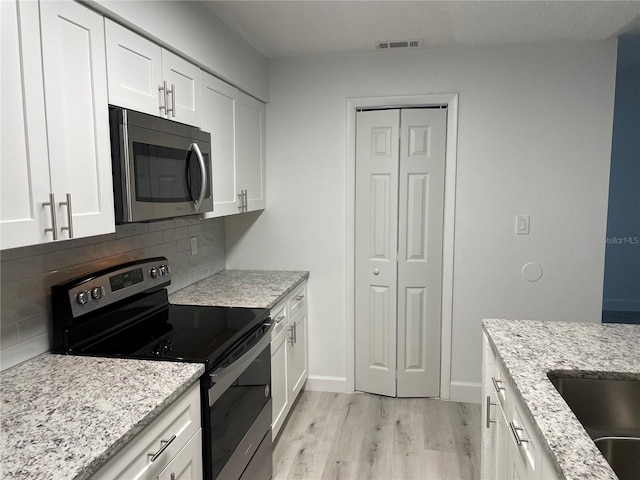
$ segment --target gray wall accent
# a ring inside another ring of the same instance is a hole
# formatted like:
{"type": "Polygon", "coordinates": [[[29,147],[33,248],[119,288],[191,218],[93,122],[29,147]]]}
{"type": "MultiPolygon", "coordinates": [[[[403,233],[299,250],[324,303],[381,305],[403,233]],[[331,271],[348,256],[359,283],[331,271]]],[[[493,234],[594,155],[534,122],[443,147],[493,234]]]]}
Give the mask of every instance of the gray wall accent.
{"type": "Polygon", "coordinates": [[[223,219],[201,220],[193,216],[158,222],[121,225],[116,227],[116,232],[112,234],[0,251],[0,371],[49,350],[52,318],[50,296],[51,286],[95,270],[126,261],[156,256],[167,256],[172,273],[172,283],[168,290],[172,292],[225,269],[225,232],[223,219]],[[190,237],[197,237],[197,255],[191,256],[190,237]]]}

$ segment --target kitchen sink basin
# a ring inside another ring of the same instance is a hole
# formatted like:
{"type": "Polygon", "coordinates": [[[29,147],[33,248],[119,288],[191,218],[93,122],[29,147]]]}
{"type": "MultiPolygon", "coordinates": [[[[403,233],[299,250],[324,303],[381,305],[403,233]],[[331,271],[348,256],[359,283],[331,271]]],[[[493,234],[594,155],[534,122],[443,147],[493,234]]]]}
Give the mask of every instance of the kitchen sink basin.
{"type": "Polygon", "coordinates": [[[595,440],[595,443],[620,480],[626,480],[637,479],[640,471],[640,438],[626,437],[603,437],[595,440]]]}
{"type": "Polygon", "coordinates": [[[640,437],[640,380],[603,379],[554,376],[550,374],[549,378],[568,405],[585,428],[592,438],[625,436],[640,437]]]}
{"type": "Polygon", "coordinates": [[[640,471],[640,380],[631,380],[567,377],[549,374],[549,378],[591,437],[620,480],[637,479],[640,471]]]}

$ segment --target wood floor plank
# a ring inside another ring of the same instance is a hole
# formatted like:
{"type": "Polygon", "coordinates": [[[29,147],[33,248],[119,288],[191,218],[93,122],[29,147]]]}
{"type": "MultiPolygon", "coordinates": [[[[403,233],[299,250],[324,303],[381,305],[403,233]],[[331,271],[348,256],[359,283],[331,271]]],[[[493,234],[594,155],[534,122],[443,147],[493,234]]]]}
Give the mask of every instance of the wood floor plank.
{"type": "Polygon", "coordinates": [[[274,444],[274,464],[273,479],[278,480],[292,479],[305,480],[334,480],[479,479],[480,463],[480,405],[425,399],[392,398],[362,393],[348,394],[303,391],[274,444]]]}

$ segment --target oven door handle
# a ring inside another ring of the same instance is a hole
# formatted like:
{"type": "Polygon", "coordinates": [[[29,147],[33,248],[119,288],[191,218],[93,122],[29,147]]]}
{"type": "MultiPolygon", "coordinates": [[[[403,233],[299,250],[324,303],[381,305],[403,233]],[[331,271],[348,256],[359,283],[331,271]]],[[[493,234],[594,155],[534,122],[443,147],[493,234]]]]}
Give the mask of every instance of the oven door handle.
{"type": "Polygon", "coordinates": [[[267,324],[269,328],[264,334],[262,338],[248,351],[234,362],[225,368],[215,370],[214,372],[209,374],[210,379],[212,386],[208,391],[209,407],[235,382],[240,375],[260,354],[271,342],[271,336],[272,324],[267,324]]]}
{"type": "Polygon", "coordinates": [[[199,210],[204,198],[206,192],[207,184],[208,179],[207,179],[205,162],[202,154],[197,143],[191,143],[188,151],[193,151],[196,155],[199,162],[201,175],[202,179],[201,186],[198,198],[194,203],[193,207],[195,211],[199,210]]]}

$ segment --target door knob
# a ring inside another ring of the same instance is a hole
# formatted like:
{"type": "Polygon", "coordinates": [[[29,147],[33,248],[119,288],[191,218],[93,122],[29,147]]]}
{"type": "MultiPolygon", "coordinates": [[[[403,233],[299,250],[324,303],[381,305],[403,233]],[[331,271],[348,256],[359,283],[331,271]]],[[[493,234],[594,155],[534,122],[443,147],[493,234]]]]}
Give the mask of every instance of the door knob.
{"type": "Polygon", "coordinates": [[[378,268],[374,268],[373,272],[375,276],[379,275],[380,272],[378,268]]]}

